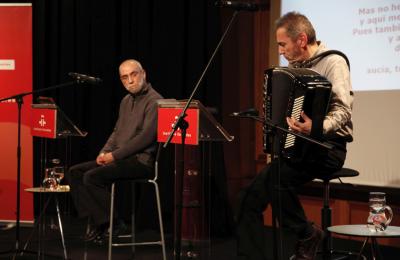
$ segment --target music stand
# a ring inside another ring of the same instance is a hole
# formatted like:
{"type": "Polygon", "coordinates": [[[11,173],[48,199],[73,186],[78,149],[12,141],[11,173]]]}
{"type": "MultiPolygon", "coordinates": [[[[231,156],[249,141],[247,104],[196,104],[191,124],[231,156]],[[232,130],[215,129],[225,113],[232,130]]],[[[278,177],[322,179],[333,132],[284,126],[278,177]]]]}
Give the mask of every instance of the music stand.
{"type": "MultiPolygon", "coordinates": [[[[189,126],[186,133],[181,128],[181,132],[175,132],[173,136],[170,140],[171,143],[181,144],[181,148],[182,160],[180,166],[182,170],[176,169],[175,171],[177,175],[175,179],[176,184],[175,191],[175,206],[176,210],[175,225],[175,238],[174,249],[175,257],[179,259],[181,254],[182,226],[183,193],[184,173],[185,168],[184,157],[184,152],[185,144],[198,145],[200,141],[208,142],[223,141],[231,141],[235,138],[229,134],[216,120],[207,109],[203,106],[201,102],[197,100],[192,100],[187,110],[187,114],[186,118],[189,126]],[[186,138],[182,137],[185,133],[186,138]]],[[[158,100],[158,142],[166,142],[172,131],[171,126],[187,103],[187,100],[175,101],[177,100],[158,100]]]]}
{"type": "Polygon", "coordinates": [[[87,132],[80,130],[66,115],[56,104],[52,103],[46,104],[32,104],[32,125],[31,132],[33,136],[46,138],[50,138],[54,139],[72,137],[70,136],[85,137],[87,134],[87,132]]]}
{"type": "MultiPolygon", "coordinates": [[[[230,20],[224,32],[221,37],[210,58],[209,58],[208,62],[198,80],[195,85],[191,94],[184,107],[182,111],[177,118],[174,123],[172,129],[168,138],[165,142],[163,148],[166,148],[170,142],[178,128],[181,129],[182,133],[181,138],[182,136],[182,152],[184,152],[184,148],[186,135],[186,131],[189,126],[185,118],[187,116],[186,112],[190,105],[203,79],[215,56],[222,44],[236,17],[239,12],[238,10],[235,10],[232,15],[230,20]]],[[[181,248],[181,239],[179,236],[175,243],[174,250],[174,259],[180,260],[181,248]]],[[[182,170],[184,164],[182,161],[182,170]]]]}

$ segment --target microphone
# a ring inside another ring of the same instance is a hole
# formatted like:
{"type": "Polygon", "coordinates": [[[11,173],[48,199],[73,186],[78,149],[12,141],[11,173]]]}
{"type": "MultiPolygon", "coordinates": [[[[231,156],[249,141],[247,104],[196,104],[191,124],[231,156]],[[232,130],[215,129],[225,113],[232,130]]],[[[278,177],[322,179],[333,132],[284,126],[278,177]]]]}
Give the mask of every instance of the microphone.
{"type": "Polygon", "coordinates": [[[236,117],[257,117],[259,114],[258,110],[257,110],[254,108],[250,108],[239,112],[234,112],[229,115],[229,116],[236,117]]]}
{"type": "Polygon", "coordinates": [[[76,83],[87,83],[95,85],[98,85],[102,83],[102,79],[93,77],[91,76],[86,75],[73,72],[69,72],[68,75],[72,78],[78,82],[76,83]]]}
{"type": "Polygon", "coordinates": [[[260,5],[255,3],[246,2],[236,1],[216,1],[215,4],[216,6],[229,8],[233,9],[237,11],[247,11],[252,12],[257,11],[262,9],[260,5]]]}

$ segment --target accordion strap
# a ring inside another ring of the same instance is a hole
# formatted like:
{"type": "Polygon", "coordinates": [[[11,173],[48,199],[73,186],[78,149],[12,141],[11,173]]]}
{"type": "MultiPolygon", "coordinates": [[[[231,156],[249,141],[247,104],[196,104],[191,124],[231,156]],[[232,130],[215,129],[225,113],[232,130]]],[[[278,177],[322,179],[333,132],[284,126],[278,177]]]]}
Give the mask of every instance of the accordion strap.
{"type": "Polygon", "coordinates": [[[300,67],[308,68],[317,63],[325,57],[333,54],[338,55],[344,58],[348,66],[348,67],[350,71],[350,64],[349,60],[345,54],[337,50],[330,50],[323,52],[309,59],[298,65],[300,67]]]}

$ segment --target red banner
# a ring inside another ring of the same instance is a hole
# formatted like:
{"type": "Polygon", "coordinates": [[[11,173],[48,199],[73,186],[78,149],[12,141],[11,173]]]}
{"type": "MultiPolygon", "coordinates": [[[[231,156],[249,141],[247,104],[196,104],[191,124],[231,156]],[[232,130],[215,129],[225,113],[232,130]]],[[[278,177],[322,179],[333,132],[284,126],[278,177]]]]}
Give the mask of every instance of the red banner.
{"type": "MultiPolygon", "coordinates": [[[[31,4],[0,4],[0,33],[1,37],[0,46],[0,100],[17,94],[32,91],[32,9],[31,4]]],[[[0,142],[2,146],[0,154],[2,169],[0,175],[0,199],[1,203],[0,212],[0,221],[15,221],[16,217],[17,163],[17,135],[18,107],[15,99],[10,99],[0,103],[0,142]]],[[[21,128],[21,175],[20,220],[32,222],[34,218],[33,215],[33,201],[32,194],[24,191],[25,188],[32,187],[33,181],[33,146],[32,137],[30,133],[31,99],[31,94],[23,98],[21,118],[22,123],[21,128]]]]}

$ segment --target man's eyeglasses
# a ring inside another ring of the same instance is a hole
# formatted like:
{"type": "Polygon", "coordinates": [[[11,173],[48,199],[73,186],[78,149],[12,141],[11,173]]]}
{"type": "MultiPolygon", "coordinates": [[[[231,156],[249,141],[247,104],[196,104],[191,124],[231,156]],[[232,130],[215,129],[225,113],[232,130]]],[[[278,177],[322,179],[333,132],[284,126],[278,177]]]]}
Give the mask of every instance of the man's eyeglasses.
{"type": "Polygon", "coordinates": [[[133,71],[127,75],[124,75],[120,76],[120,78],[122,81],[126,81],[130,78],[128,77],[134,78],[138,76],[142,71],[143,70],[138,70],[140,71],[133,71]]]}

